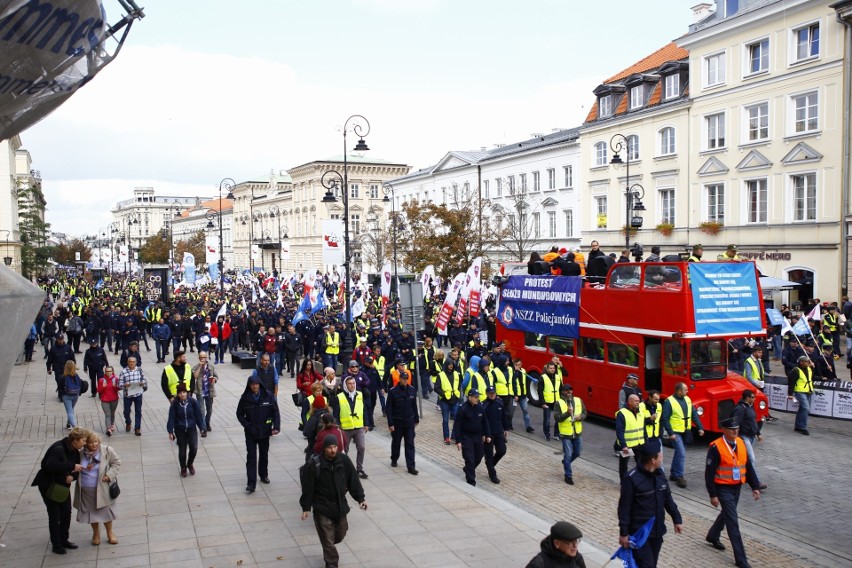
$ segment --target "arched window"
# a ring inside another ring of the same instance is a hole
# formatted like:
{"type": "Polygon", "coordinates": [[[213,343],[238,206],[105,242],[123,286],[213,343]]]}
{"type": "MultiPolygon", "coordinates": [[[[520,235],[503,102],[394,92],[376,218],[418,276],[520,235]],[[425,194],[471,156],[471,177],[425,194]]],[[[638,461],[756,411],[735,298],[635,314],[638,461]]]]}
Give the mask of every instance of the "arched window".
{"type": "Polygon", "coordinates": [[[639,139],[637,135],[631,135],[627,137],[627,149],[628,159],[632,161],[639,161],[639,139]]]}

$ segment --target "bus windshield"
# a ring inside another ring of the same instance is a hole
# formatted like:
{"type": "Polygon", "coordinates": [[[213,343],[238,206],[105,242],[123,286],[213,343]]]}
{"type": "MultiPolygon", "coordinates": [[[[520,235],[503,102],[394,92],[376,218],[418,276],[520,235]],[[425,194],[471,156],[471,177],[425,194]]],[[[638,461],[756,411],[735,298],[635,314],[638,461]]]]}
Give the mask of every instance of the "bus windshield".
{"type": "Polygon", "coordinates": [[[711,340],[698,340],[691,342],[690,349],[690,373],[693,380],[723,379],[726,375],[726,358],[727,350],[724,340],[716,339],[711,340]]]}

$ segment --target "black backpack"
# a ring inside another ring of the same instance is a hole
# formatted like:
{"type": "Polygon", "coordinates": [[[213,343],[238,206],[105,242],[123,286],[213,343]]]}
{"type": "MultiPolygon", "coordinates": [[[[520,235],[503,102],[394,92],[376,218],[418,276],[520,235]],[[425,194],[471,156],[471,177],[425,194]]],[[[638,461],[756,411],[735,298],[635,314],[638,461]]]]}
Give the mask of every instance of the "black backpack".
{"type": "Polygon", "coordinates": [[[320,455],[314,455],[309,458],[309,460],[299,468],[300,483],[304,485],[306,479],[309,474],[309,472],[313,469],[315,473],[315,477],[318,477],[320,472],[320,455]]]}

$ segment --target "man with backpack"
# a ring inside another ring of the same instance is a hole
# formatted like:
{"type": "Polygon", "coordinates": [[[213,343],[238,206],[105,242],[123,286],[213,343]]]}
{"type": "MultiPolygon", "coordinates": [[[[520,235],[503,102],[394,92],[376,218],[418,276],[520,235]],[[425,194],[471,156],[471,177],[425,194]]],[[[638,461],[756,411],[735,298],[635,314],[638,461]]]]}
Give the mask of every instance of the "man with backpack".
{"type": "Polygon", "coordinates": [[[326,567],[338,567],[339,553],[334,545],[343,541],[348,529],[347,515],[350,509],[346,497],[347,492],[358,502],[361,509],[367,511],[367,505],[363,488],[354,465],[348,456],[338,452],[338,441],[334,435],[326,435],[323,441],[323,450],[321,454],[310,459],[300,470],[300,476],[302,491],[300,502],[302,509],[301,521],[306,520],[313,508],[314,521],[323,551],[324,560],[326,567]]]}

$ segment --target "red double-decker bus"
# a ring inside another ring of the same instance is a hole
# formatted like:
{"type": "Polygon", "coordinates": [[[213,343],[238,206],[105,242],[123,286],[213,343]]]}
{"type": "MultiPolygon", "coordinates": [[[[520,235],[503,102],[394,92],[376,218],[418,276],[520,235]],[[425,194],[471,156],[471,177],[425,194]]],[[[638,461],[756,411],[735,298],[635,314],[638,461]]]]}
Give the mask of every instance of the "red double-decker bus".
{"type": "MultiPolygon", "coordinates": [[[[531,404],[541,405],[538,380],[545,364],[557,356],[568,373],[565,382],[570,382],[590,413],[611,419],[618,410],[618,394],[628,373],[639,375],[642,391],[657,389],[664,397],[673,394],[675,383],[684,382],[688,387],[688,393],[706,430],[719,432],[718,422],[731,414],[744,389],[751,387],[745,378],[728,370],[728,341],[738,337],[753,337],[765,335],[766,319],[761,303],[759,328],[737,335],[696,333],[696,315],[687,262],[667,263],[619,263],[612,266],[603,283],[593,284],[586,281],[581,290],[579,306],[579,338],[540,335],[508,328],[497,317],[497,339],[503,341],[514,358],[521,358],[530,378],[528,385],[531,404]]],[[[502,269],[504,277],[520,278],[527,273],[527,265],[505,264],[502,269]]],[[[768,399],[758,391],[755,406],[758,421],[768,417],[768,399]]],[[[729,264],[733,270],[754,269],[753,263],[719,263],[713,264],[729,264]]],[[[748,292],[762,298],[759,286],[755,277],[756,289],[748,292]]]]}

